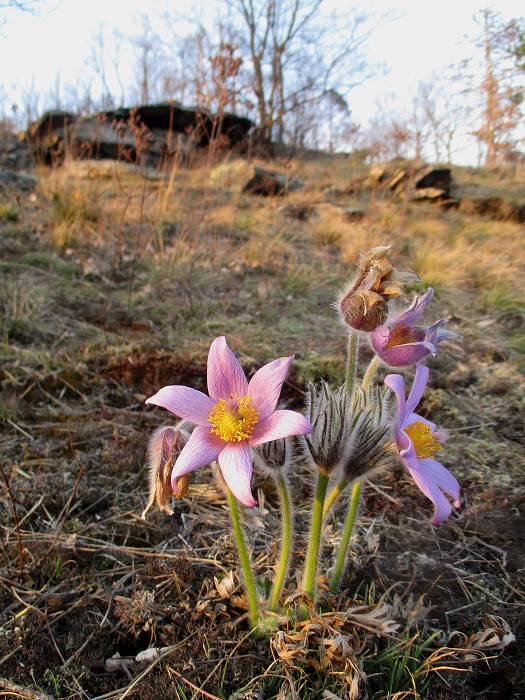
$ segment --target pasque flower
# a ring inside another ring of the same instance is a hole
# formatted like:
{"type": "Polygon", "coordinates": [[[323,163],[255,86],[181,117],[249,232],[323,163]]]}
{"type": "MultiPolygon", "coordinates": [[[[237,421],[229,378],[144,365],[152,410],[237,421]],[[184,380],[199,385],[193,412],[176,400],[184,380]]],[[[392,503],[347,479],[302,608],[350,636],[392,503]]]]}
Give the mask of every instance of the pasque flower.
{"type": "Polygon", "coordinates": [[[250,448],[273,440],[310,432],[311,426],[304,416],[292,410],[275,410],[284,380],[293,357],[282,357],[267,364],[258,370],[248,383],[240,364],[228,346],[223,336],[214,340],[210,347],[207,368],[207,380],[209,396],[195,389],[183,386],[166,386],[145,402],[161,406],[196,425],[187,443],[181,452],[172,470],[171,479],[173,485],[183,475],[217,460],[224,480],[235,497],[245,505],[251,507],[256,504],[251,492],[252,460],[250,448]]]}
{"type": "Polygon", "coordinates": [[[422,296],[416,298],[410,307],[391,322],[374,330],[369,337],[373,348],[381,360],[390,366],[394,367],[411,365],[420,361],[426,356],[437,352],[437,344],[448,338],[458,335],[442,328],[447,322],[444,318],[429,326],[421,326],[417,325],[434,293],[430,286],[427,292],[422,296]]]}
{"type": "Polygon", "coordinates": [[[417,485],[426,496],[434,503],[435,509],[432,523],[437,524],[447,519],[451,512],[451,506],[444,493],[448,494],[453,500],[454,507],[460,507],[460,487],[454,476],[439,462],[435,459],[436,453],[442,449],[442,443],[448,438],[445,431],[437,430],[435,425],[414,412],[424,392],[428,378],[429,370],[425,365],[418,364],[413,385],[409,397],[405,399],[404,379],[401,375],[393,374],[386,376],[384,382],[396,395],[398,407],[395,425],[395,440],[399,454],[417,485]]]}

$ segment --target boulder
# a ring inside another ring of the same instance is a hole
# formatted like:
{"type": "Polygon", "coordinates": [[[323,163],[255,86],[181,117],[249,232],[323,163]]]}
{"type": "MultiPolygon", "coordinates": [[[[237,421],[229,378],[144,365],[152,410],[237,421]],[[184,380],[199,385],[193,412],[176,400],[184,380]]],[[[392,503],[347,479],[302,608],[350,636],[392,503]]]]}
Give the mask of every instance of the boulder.
{"type": "Polygon", "coordinates": [[[421,170],[417,171],[414,178],[414,187],[417,189],[423,189],[434,188],[441,189],[448,197],[452,184],[452,180],[450,168],[436,168],[432,166],[427,166],[421,170]]]}
{"type": "Polygon", "coordinates": [[[305,221],[309,220],[314,212],[314,206],[311,204],[290,204],[280,208],[281,213],[290,218],[295,219],[301,221],[305,221]]]}
{"type": "Polygon", "coordinates": [[[268,171],[258,166],[254,167],[255,172],[253,176],[244,186],[242,192],[263,196],[283,196],[286,192],[295,190],[303,187],[303,183],[293,180],[289,180],[287,176],[277,172],[272,171],[268,171]]]}

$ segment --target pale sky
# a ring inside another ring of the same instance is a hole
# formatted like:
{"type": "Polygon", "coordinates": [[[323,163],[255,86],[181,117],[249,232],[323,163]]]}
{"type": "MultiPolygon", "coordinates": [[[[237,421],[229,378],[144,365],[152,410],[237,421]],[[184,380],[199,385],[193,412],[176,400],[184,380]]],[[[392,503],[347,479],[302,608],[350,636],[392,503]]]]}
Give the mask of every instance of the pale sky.
{"type": "MultiPolygon", "coordinates": [[[[432,73],[471,55],[474,49],[470,40],[480,33],[472,16],[485,6],[498,11],[506,19],[523,15],[523,4],[517,0],[413,0],[357,0],[326,0],[327,4],[339,8],[348,3],[381,13],[393,9],[398,18],[377,26],[367,45],[367,55],[370,62],[387,64],[388,72],[353,90],[349,99],[353,120],[364,124],[388,94],[395,93],[399,105],[408,100],[418,80],[431,78],[432,73]]],[[[19,101],[21,89],[28,89],[32,82],[40,93],[50,91],[59,73],[63,84],[74,83],[86,70],[85,64],[96,29],[101,23],[108,27],[108,37],[114,27],[124,34],[132,34],[136,29],[135,16],[146,11],[150,17],[154,28],[164,10],[186,10],[192,6],[190,0],[73,0],[40,0],[38,15],[12,10],[0,10],[0,19],[8,20],[0,27],[0,97],[4,104],[0,110],[8,114],[7,103],[19,101]]]]}

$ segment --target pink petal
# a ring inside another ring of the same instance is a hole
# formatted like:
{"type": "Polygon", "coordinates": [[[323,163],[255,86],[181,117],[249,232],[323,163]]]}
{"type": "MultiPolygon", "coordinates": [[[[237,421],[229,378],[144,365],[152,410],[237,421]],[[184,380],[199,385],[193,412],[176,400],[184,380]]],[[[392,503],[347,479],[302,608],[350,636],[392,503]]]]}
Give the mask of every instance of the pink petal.
{"type": "Polygon", "coordinates": [[[458,334],[447,330],[442,327],[449,321],[441,319],[428,328],[425,339],[430,342],[436,345],[444,340],[449,338],[458,337],[458,334]]]}
{"type": "Polygon", "coordinates": [[[251,490],[252,464],[252,459],[250,449],[246,441],[236,443],[226,443],[219,455],[218,461],[224,479],[227,485],[235,497],[243,504],[248,507],[256,506],[256,502],[253,498],[251,490]]]}
{"type": "Polygon", "coordinates": [[[385,386],[386,385],[395,393],[398,406],[398,410],[396,416],[395,432],[396,434],[396,441],[398,441],[400,436],[401,428],[404,422],[406,413],[405,390],[404,379],[402,375],[396,374],[389,374],[384,379],[385,386]]]}
{"type": "Polygon", "coordinates": [[[432,519],[432,524],[437,524],[442,522],[448,518],[452,510],[449,502],[443,494],[434,479],[432,470],[425,469],[424,465],[415,457],[407,459],[405,456],[404,461],[413,479],[422,492],[434,503],[435,509],[434,515],[432,519]]]}
{"type": "Polygon", "coordinates": [[[382,350],[375,346],[372,339],[372,345],[383,362],[392,367],[402,367],[416,364],[430,354],[435,354],[437,350],[435,346],[430,342],[416,342],[397,345],[387,349],[382,350]]]}
{"type": "Polygon", "coordinates": [[[157,405],[162,407],[172,412],[178,416],[198,425],[206,425],[210,414],[214,406],[214,402],[202,392],[189,387],[177,385],[163,387],[155,395],[147,399],[145,403],[157,405]]]}
{"type": "Polygon", "coordinates": [[[306,434],[312,432],[312,426],[304,416],[297,412],[289,410],[276,410],[266,420],[257,424],[249,441],[251,446],[256,446],[264,443],[294,435],[306,434]]]}
{"type": "Polygon", "coordinates": [[[430,286],[424,295],[419,297],[417,295],[411,306],[403,313],[394,320],[391,325],[400,325],[408,327],[414,327],[423,314],[427,306],[434,294],[433,290],[430,286]]]}
{"type": "Polygon", "coordinates": [[[221,398],[226,399],[235,394],[241,397],[246,397],[248,384],[243,370],[241,366],[233,353],[226,343],[225,338],[222,336],[215,339],[211,345],[208,356],[207,375],[208,391],[215,404],[221,398]]]}
{"type": "Polygon", "coordinates": [[[405,415],[413,412],[419,403],[426,387],[429,374],[429,370],[427,366],[417,363],[415,376],[413,384],[408,398],[406,402],[405,415]]]}
{"type": "Polygon", "coordinates": [[[441,463],[434,459],[430,458],[425,458],[419,460],[423,468],[426,469],[440,489],[450,496],[454,501],[454,506],[459,507],[461,503],[460,498],[460,485],[456,479],[441,463]]]}
{"type": "Polygon", "coordinates": [[[173,468],[171,476],[172,484],[175,484],[175,479],[200,467],[207,465],[216,460],[225,443],[218,437],[211,433],[209,428],[198,426],[194,430],[185,446],[181,452],[173,468]]]}
{"type": "Polygon", "coordinates": [[[248,388],[248,394],[251,396],[254,406],[259,413],[259,421],[264,421],[274,411],[280,396],[281,390],[289,368],[294,356],[278,358],[277,359],[263,366],[254,374],[249,383],[248,388]]]}
{"type": "Polygon", "coordinates": [[[392,337],[392,329],[391,324],[386,326],[382,326],[378,328],[370,334],[370,341],[373,348],[376,353],[382,358],[392,337]]]}

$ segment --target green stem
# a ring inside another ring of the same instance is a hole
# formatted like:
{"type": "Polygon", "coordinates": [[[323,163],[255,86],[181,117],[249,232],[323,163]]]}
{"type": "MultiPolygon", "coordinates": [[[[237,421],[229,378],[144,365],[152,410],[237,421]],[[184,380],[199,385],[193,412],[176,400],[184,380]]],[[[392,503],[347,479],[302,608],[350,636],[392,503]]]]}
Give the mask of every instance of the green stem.
{"type": "Polygon", "coordinates": [[[284,583],[290,557],[292,544],[292,511],[287,479],[279,469],[276,474],[276,480],[280,496],[282,517],[282,539],[278,566],[271,592],[269,608],[270,612],[277,612],[278,604],[284,583]]]}
{"type": "Polygon", "coordinates": [[[359,337],[356,331],[350,328],[348,336],[348,349],[346,373],[346,387],[348,395],[352,398],[354,393],[356,380],[357,366],[359,346],[359,337]]]}
{"type": "Polygon", "coordinates": [[[314,599],[319,555],[323,520],[324,501],[325,501],[329,478],[327,473],[319,470],[318,475],[318,479],[312,516],[310,536],[306,559],[303,582],[303,589],[313,602],[314,599]]]}
{"type": "Polygon", "coordinates": [[[362,386],[363,390],[366,390],[369,386],[376,371],[380,364],[380,359],[376,354],[371,361],[366,371],[363,379],[362,386]]]}
{"type": "Polygon", "coordinates": [[[354,524],[358,506],[362,485],[360,481],[354,483],[348,512],[343,529],[339,551],[337,557],[331,582],[329,588],[334,593],[337,591],[344,568],[348,547],[354,524]]]}
{"type": "Polygon", "coordinates": [[[333,504],[340,494],[345,489],[349,482],[343,478],[333,489],[326,499],[324,506],[323,514],[323,518],[325,518],[333,504]]]}
{"type": "Polygon", "coordinates": [[[229,488],[226,487],[226,493],[232,521],[234,533],[237,545],[240,561],[244,576],[247,595],[248,599],[249,611],[252,629],[255,629],[259,621],[259,615],[256,582],[246,544],[241,519],[239,505],[237,500],[229,488]]]}

